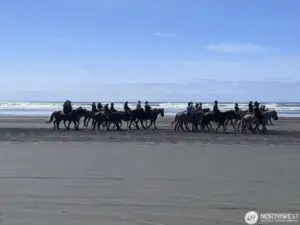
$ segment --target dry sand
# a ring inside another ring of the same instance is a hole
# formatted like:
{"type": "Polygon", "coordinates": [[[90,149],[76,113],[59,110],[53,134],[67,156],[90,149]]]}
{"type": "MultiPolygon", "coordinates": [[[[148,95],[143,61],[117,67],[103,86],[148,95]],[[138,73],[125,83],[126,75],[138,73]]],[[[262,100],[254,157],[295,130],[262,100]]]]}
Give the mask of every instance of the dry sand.
{"type": "Polygon", "coordinates": [[[169,125],[170,117],[157,122],[160,130],[109,132],[86,129],[79,131],[52,131],[52,125],[44,124],[45,118],[0,117],[0,224],[11,225],[89,225],[96,224],[111,225],[128,224],[151,225],[169,225],[244,224],[244,213],[253,209],[259,212],[300,212],[300,181],[299,177],[300,167],[300,119],[283,119],[273,126],[269,126],[270,131],[268,135],[258,135],[229,133],[190,133],[186,132],[174,133],[169,125]]]}

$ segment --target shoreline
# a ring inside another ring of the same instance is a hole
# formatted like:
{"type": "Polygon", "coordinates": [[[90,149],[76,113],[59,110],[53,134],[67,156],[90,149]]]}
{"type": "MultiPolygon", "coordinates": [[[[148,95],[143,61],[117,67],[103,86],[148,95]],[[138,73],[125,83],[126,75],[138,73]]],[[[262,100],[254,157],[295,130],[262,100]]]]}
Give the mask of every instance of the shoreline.
{"type": "MultiPolygon", "coordinates": [[[[83,121],[81,121],[79,131],[73,130],[73,124],[70,125],[71,130],[67,131],[62,123],[59,131],[53,131],[53,123],[44,123],[50,118],[44,117],[14,117],[0,117],[0,140],[4,141],[21,142],[50,142],[54,141],[65,142],[96,142],[100,141],[121,143],[122,142],[151,142],[155,143],[164,142],[174,143],[185,142],[194,142],[218,144],[226,144],[269,145],[300,145],[300,118],[281,118],[272,125],[267,125],[268,131],[266,135],[248,133],[242,134],[233,130],[231,124],[228,124],[228,130],[224,133],[222,128],[216,133],[215,131],[207,132],[174,132],[172,124],[170,124],[174,117],[168,116],[162,118],[158,117],[157,124],[158,130],[150,129],[145,130],[143,129],[138,130],[134,127],[129,130],[124,122],[121,132],[114,129],[108,131],[102,127],[100,131],[91,129],[91,121],[88,128],[83,127],[83,121]]],[[[212,123],[213,128],[216,129],[216,123],[212,123]]]]}

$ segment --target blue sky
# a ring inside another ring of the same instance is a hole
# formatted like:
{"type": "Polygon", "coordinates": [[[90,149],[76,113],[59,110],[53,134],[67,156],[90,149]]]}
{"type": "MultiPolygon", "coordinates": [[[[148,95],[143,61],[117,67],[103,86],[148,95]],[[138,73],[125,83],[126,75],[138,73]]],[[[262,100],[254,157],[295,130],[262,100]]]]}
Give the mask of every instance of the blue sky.
{"type": "Polygon", "coordinates": [[[230,0],[111,0],[1,0],[0,5],[0,77],[0,100],[61,100],[70,99],[74,101],[124,100],[175,101],[195,100],[200,101],[243,101],[247,100],[274,101],[299,101],[300,91],[300,44],[299,14],[300,0],[254,0],[250,1],[230,0]]]}

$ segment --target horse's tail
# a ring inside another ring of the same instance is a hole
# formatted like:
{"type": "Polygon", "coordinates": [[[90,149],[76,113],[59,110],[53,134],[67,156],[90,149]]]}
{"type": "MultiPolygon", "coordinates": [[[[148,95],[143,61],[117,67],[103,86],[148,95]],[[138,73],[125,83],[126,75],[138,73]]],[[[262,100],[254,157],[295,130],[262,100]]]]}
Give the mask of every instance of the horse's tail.
{"type": "Polygon", "coordinates": [[[246,121],[246,120],[245,116],[243,116],[238,124],[238,130],[240,130],[240,126],[242,125],[242,130],[245,125],[246,121]]]}
{"type": "Polygon", "coordinates": [[[47,123],[51,123],[53,121],[55,114],[55,112],[53,112],[50,117],[48,121],[44,122],[47,123]]]}
{"type": "Polygon", "coordinates": [[[176,115],[174,119],[170,124],[171,125],[172,125],[177,121],[178,117],[178,115],[176,115]]]}

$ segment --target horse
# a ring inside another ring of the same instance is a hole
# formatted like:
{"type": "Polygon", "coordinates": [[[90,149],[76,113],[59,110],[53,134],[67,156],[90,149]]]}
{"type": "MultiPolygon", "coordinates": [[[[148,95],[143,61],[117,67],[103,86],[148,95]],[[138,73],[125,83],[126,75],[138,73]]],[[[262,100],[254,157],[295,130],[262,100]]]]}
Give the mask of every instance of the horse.
{"type": "Polygon", "coordinates": [[[227,119],[227,114],[223,112],[220,111],[216,113],[215,112],[211,112],[203,113],[201,121],[201,126],[202,132],[206,126],[209,129],[208,125],[210,125],[211,130],[212,128],[212,127],[210,123],[211,121],[219,123],[218,124],[218,128],[217,126],[216,132],[218,132],[218,130],[222,124],[223,129],[224,133],[226,131],[225,126],[225,122],[227,119]]]}
{"type": "Polygon", "coordinates": [[[87,127],[88,127],[89,122],[92,118],[93,119],[94,116],[96,112],[91,111],[87,110],[86,111],[84,115],[83,114],[84,120],[84,126],[87,127]]]}
{"type": "Polygon", "coordinates": [[[277,120],[278,120],[277,111],[275,110],[267,110],[261,113],[265,116],[263,117],[267,117],[267,121],[272,125],[273,125],[272,120],[272,119],[277,120]]]}
{"type": "Polygon", "coordinates": [[[164,117],[164,109],[162,108],[156,108],[152,110],[151,110],[150,114],[144,113],[145,117],[141,119],[146,122],[147,125],[147,120],[150,120],[150,124],[148,127],[146,124],[146,127],[147,129],[151,127],[153,124],[154,128],[155,129],[159,129],[156,126],[156,121],[158,117],[159,114],[162,117],[164,117]]]}
{"type": "Polygon", "coordinates": [[[74,128],[75,130],[79,130],[79,122],[82,116],[85,114],[86,110],[80,106],[80,107],[77,108],[73,110],[68,114],[66,114],[61,111],[55,111],[51,114],[50,119],[45,123],[51,123],[53,120],[54,130],[59,129],[60,122],[63,120],[64,121],[64,125],[67,130],[70,130],[70,125],[72,121],[74,124],[74,128]],[[69,121],[68,125],[67,127],[65,121],[69,121]]]}
{"type": "Polygon", "coordinates": [[[175,133],[180,127],[182,131],[184,131],[183,124],[184,124],[188,132],[190,130],[188,127],[188,123],[192,123],[192,131],[196,131],[199,130],[198,127],[198,125],[202,117],[203,112],[201,111],[197,111],[188,115],[186,112],[177,113],[174,119],[171,123],[171,125],[175,124],[174,129],[175,133]]]}
{"type": "Polygon", "coordinates": [[[140,120],[141,125],[143,129],[147,129],[146,128],[144,125],[144,120],[146,123],[146,113],[142,107],[141,109],[137,110],[138,109],[132,110],[131,111],[130,116],[131,114],[131,119],[129,124],[129,128],[130,130],[133,122],[134,122],[137,130],[138,129],[139,129],[138,123],[140,120]]]}
{"type": "Polygon", "coordinates": [[[245,111],[240,110],[238,113],[233,110],[229,110],[224,112],[225,113],[227,118],[225,122],[225,129],[229,129],[227,127],[229,120],[231,123],[232,127],[233,127],[235,131],[236,129],[236,125],[238,121],[242,119],[242,117],[249,111],[247,110],[243,110],[245,111]],[[234,119],[234,124],[233,122],[234,119]]]}

